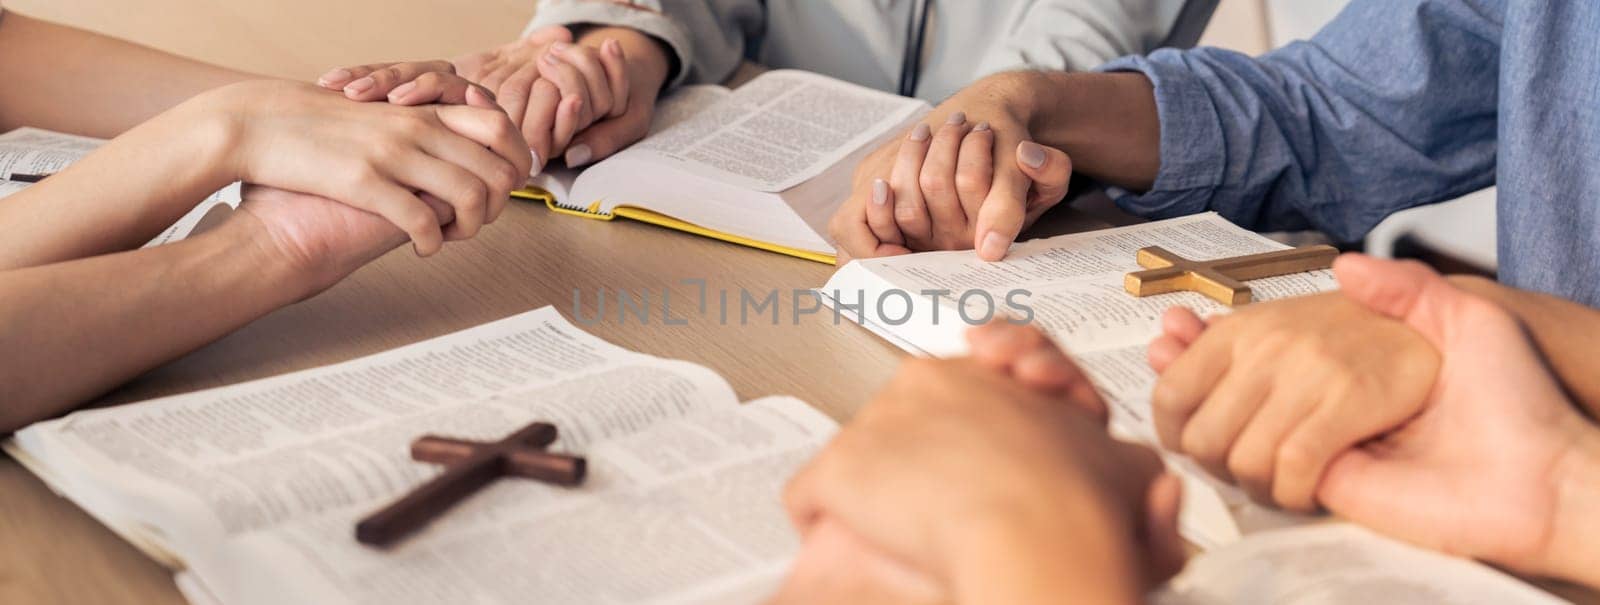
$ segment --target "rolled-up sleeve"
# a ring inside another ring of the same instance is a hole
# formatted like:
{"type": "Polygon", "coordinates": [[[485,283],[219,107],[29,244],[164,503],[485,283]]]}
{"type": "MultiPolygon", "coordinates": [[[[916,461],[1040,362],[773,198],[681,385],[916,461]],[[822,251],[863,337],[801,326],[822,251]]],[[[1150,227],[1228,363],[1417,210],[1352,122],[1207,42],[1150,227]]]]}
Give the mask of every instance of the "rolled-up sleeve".
{"type": "Polygon", "coordinates": [[[1139,71],[1153,82],[1160,123],[1161,169],[1150,191],[1140,194],[1114,190],[1114,197],[1125,210],[1158,219],[1213,209],[1237,224],[1261,230],[1316,228],[1344,241],[1356,241],[1386,216],[1404,208],[1446,200],[1493,183],[1496,157],[1498,25],[1459,0],[1356,0],[1313,40],[1294,43],[1257,59],[1223,49],[1162,50],[1145,57],[1125,57],[1101,67],[1099,71],[1139,71]]]}
{"type": "Polygon", "coordinates": [[[760,33],[764,20],[764,9],[761,0],[633,0],[626,2],[611,0],[541,0],[524,34],[549,25],[604,25],[632,28],[662,41],[673,53],[677,69],[668,80],[669,88],[682,84],[719,83],[726,80],[739,66],[750,38],[760,33]]]}

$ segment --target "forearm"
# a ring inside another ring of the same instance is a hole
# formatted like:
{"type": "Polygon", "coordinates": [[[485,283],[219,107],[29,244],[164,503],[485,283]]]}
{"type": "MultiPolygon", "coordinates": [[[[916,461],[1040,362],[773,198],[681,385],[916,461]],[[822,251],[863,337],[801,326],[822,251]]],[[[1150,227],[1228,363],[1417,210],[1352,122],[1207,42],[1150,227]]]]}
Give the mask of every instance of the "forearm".
{"type": "Polygon", "coordinates": [[[1136,191],[1147,190],[1155,180],[1160,167],[1160,127],[1153,88],[1147,77],[1137,73],[1077,73],[1037,71],[1002,74],[997,93],[1005,96],[1007,103],[1028,125],[1035,141],[1064,151],[1072,158],[1074,171],[1113,185],[1136,191]]]}
{"type": "Polygon", "coordinates": [[[1581,407],[1591,420],[1600,419],[1600,364],[1595,363],[1592,351],[1593,342],[1600,341],[1600,310],[1552,296],[1512,288],[1488,279],[1456,275],[1450,279],[1456,286],[1487,298],[1512,312],[1522,322],[1569,396],[1581,407]]]}
{"type": "Polygon", "coordinates": [[[111,138],[205,90],[256,76],[188,59],[118,39],[26,17],[9,11],[0,17],[0,83],[0,131],[28,126],[103,138],[111,138]]]}
{"type": "Polygon", "coordinates": [[[0,206],[0,224],[18,237],[0,238],[0,270],[27,267],[136,248],[178,219],[198,201],[237,178],[225,159],[231,147],[232,129],[225,112],[205,111],[197,103],[168,112],[128,132],[60,173],[6,199],[0,206]]]}
{"type": "Polygon", "coordinates": [[[238,213],[216,231],[172,245],[0,273],[0,325],[6,326],[4,338],[0,338],[0,380],[0,433],[8,433],[32,422],[64,412],[157,365],[195,349],[279,307],[297,300],[307,292],[286,264],[278,261],[247,213],[238,213]]]}

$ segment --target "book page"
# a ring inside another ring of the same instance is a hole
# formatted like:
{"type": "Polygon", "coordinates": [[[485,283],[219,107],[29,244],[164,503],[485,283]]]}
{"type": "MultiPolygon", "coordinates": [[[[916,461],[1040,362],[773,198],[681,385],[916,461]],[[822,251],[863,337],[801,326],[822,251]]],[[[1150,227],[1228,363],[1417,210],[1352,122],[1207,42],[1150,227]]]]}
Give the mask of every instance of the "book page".
{"type": "Polygon", "coordinates": [[[643,141],[615,157],[663,164],[680,171],[755,191],[781,192],[816,176],[928,107],[924,103],[810,73],[779,69],[761,75],[685,121],[643,141]]]}
{"type": "Polygon", "coordinates": [[[394,604],[405,603],[665,603],[754,602],[774,589],[799,545],[781,504],[780,494],[789,477],[837,430],[834,422],[796,399],[768,398],[735,408],[707,409],[587,448],[591,477],[581,488],[569,489],[513,479],[497,481],[415,535],[387,550],[364,547],[350,539],[350,529],[366,509],[357,505],[238,536],[196,562],[196,569],[222,602],[239,605],[291,602],[394,604]]]}
{"type": "Polygon", "coordinates": [[[484,440],[500,438],[535,420],[554,422],[562,431],[557,450],[585,451],[592,444],[701,411],[734,408],[738,402],[727,382],[701,366],[633,353],[586,334],[548,307],[442,337],[353,361],[236,385],[108,409],[83,411],[25,428],[16,437],[25,452],[56,471],[69,495],[88,506],[109,508],[168,535],[172,550],[186,556],[227,536],[258,530],[327,511],[374,505],[420,483],[439,469],[409,460],[408,443],[425,434],[484,440]]]}
{"type": "MultiPolygon", "coordinates": [[[[12,176],[21,174],[44,176],[59,172],[104,144],[104,140],[24,127],[0,135],[0,199],[21,191],[33,183],[12,180],[12,176]]],[[[189,236],[207,215],[223,204],[235,209],[241,202],[241,183],[234,183],[203,200],[171,226],[141,247],[146,248],[181,240],[189,236]]]]}
{"type": "Polygon", "coordinates": [[[30,183],[14,180],[14,176],[23,174],[38,176],[49,175],[61,170],[99,147],[104,141],[97,139],[59,133],[33,128],[23,127],[0,135],[0,199],[27,188],[30,183]]]}
{"type": "Polygon", "coordinates": [[[1482,605],[1553,604],[1563,601],[1482,564],[1433,552],[1392,540],[1351,524],[1339,523],[1258,533],[1235,544],[1200,556],[1150,600],[1160,605],[1264,604],[1293,605],[1368,603],[1431,605],[1482,605]]]}

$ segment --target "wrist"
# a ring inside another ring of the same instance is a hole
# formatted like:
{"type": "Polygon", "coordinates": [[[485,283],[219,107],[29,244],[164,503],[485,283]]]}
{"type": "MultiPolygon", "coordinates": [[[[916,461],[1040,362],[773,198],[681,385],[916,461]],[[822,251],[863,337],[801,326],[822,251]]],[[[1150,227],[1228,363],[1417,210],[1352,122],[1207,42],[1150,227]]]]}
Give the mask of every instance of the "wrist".
{"type": "Polygon", "coordinates": [[[194,242],[203,250],[219,248],[227,252],[230,265],[250,273],[253,282],[269,291],[273,307],[292,304],[310,297],[324,289],[334,281],[319,277],[314,265],[300,261],[288,252],[267,227],[262,219],[245,207],[238,208],[219,226],[180,243],[194,242]]]}
{"type": "Polygon", "coordinates": [[[1600,588],[1600,538],[1600,491],[1600,429],[1574,414],[1574,429],[1578,434],[1556,465],[1554,476],[1557,503],[1550,530],[1550,538],[1537,571],[1559,578],[1580,583],[1593,588],[1600,588]]]}
{"type": "Polygon", "coordinates": [[[1141,579],[1129,521],[1123,512],[1113,508],[1093,494],[1074,492],[1052,499],[1036,493],[1029,501],[1049,506],[1027,506],[994,513],[977,522],[957,524],[956,535],[943,551],[953,554],[945,571],[956,603],[1005,602],[1053,602],[1067,599],[1077,603],[1122,604],[1139,602],[1141,579]]]}
{"type": "Polygon", "coordinates": [[[199,94],[178,106],[171,116],[184,124],[183,137],[186,160],[203,170],[206,178],[218,188],[232,182],[247,179],[248,166],[244,159],[248,154],[244,133],[244,120],[240,118],[252,107],[251,103],[241,101],[241,89],[248,84],[231,84],[199,94]]]}

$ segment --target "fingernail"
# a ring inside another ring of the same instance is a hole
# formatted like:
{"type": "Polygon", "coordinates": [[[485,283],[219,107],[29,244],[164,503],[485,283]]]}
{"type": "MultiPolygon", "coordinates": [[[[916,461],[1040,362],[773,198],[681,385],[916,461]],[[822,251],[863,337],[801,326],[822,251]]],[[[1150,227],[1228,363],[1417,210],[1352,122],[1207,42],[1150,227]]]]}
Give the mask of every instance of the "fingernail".
{"type": "Polygon", "coordinates": [[[1030,141],[1023,141],[1019,146],[1018,150],[1019,158],[1024,164],[1032,168],[1041,168],[1045,163],[1047,159],[1046,152],[1042,146],[1030,141]]]}
{"type": "Polygon", "coordinates": [[[592,149],[587,144],[580,144],[572,147],[568,150],[565,156],[565,160],[568,167],[577,167],[587,164],[592,158],[592,149]]]}
{"type": "Polygon", "coordinates": [[[1009,244],[1005,237],[997,232],[992,231],[985,235],[980,251],[981,256],[987,259],[996,260],[1003,258],[1009,246],[1009,244]]]}
{"type": "Polygon", "coordinates": [[[908,140],[914,142],[921,142],[927,140],[931,134],[931,129],[927,124],[921,123],[916,126],[908,137],[908,140]]]}
{"type": "Polygon", "coordinates": [[[319,85],[326,86],[336,82],[342,82],[347,80],[353,75],[349,70],[342,68],[335,68],[320,76],[318,80],[319,85]]]}
{"type": "Polygon", "coordinates": [[[542,173],[544,165],[540,155],[536,149],[529,148],[532,158],[532,169],[529,176],[533,176],[542,173]]]}
{"type": "Polygon", "coordinates": [[[889,188],[888,183],[882,179],[875,179],[872,185],[872,202],[876,205],[881,206],[887,203],[889,188]]]}
{"type": "Polygon", "coordinates": [[[616,39],[608,39],[603,44],[603,50],[613,56],[617,56],[621,55],[622,51],[620,44],[616,39]]]}
{"type": "Polygon", "coordinates": [[[557,42],[551,45],[551,50],[556,53],[564,53],[568,48],[570,44],[563,42],[557,42]]]}
{"type": "Polygon", "coordinates": [[[973,130],[975,132],[986,132],[990,130],[990,125],[987,121],[983,121],[978,123],[973,130]]]}
{"type": "Polygon", "coordinates": [[[550,51],[545,53],[542,59],[546,63],[552,65],[560,65],[560,60],[553,49],[550,51]]]}
{"type": "Polygon", "coordinates": [[[962,111],[957,111],[949,116],[947,120],[947,124],[954,125],[966,123],[966,114],[962,111]]]}
{"type": "Polygon", "coordinates": [[[372,88],[375,84],[375,80],[371,76],[366,76],[352,82],[345,86],[344,91],[353,94],[358,94],[372,88]]]}
{"type": "Polygon", "coordinates": [[[391,90],[387,97],[392,101],[402,98],[408,93],[414,90],[418,85],[414,82],[407,82],[391,90]]]}

